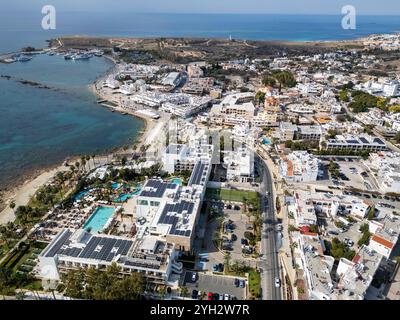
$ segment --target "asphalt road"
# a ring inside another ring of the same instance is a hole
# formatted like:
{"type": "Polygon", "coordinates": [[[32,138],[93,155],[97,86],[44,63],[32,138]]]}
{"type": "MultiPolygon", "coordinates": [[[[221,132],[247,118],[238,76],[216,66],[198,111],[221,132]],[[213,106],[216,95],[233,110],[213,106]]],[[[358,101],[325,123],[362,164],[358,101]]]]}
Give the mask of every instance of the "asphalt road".
{"type": "Polygon", "coordinates": [[[263,300],[282,300],[280,288],[275,287],[275,278],[280,278],[280,273],[278,257],[278,251],[276,245],[276,234],[275,230],[276,226],[276,221],[274,211],[275,209],[271,173],[263,160],[261,158],[260,165],[262,168],[262,172],[263,178],[260,184],[261,202],[261,208],[263,211],[263,227],[261,239],[261,257],[260,268],[262,269],[261,278],[261,282],[263,300]],[[265,194],[268,190],[268,196],[265,194]]]}

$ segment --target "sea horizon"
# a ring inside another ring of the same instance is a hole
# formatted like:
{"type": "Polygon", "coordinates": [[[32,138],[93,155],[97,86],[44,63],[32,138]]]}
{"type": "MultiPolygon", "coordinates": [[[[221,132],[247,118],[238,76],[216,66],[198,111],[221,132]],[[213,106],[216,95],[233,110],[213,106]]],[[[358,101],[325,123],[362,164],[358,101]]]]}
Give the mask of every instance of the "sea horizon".
{"type": "Polygon", "coordinates": [[[231,37],[238,40],[285,41],[298,42],[355,40],[373,34],[383,34],[400,32],[400,15],[357,15],[357,28],[353,30],[343,30],[341,24],[342,16],[329,14],[282,14],[192,13],[143,13],[121,12],[116,13],[73,11],[59,11],[57,15],[57,29],[46,31],[41,28],[42,15],[39,11],[29,15],[12,12],[0,19],[0,38],[4,41],[0,42],[0,52],[4,53],[16,51],[26,46],[32,46],[40,48],[46,47],[47,41],[53,38],[65,36],[81,35],[99,37],[154,38],[160,37],[183,38],[213,38],[222,39],[231,37]],[[23,20],[21,16],[28,16],[23,20]],[[113,19],[116,15],[119,19],[113,19]]]}

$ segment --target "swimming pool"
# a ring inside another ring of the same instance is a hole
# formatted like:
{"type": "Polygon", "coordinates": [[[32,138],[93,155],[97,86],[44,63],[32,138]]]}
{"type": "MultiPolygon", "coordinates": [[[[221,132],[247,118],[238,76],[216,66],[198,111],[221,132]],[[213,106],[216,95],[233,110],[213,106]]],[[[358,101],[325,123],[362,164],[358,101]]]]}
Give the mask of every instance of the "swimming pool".
{"type": "Polygon", "coordinates": [[[111,186],[113,190],[114,188],[114,190],[119,188],[120,186],[120,184],[118,183],[113,183],[111,186]]]}
{"type": "Polygon", "coordinates": [[[79,200],[81,200],[89,191],[90,190],[86,190],[81,192],[80,192],[73,197],[73,199],[74,201],[79,200]]]}
{"type": "Polygon", "coordinates": [[[271,142],[268,138],[264,138],[263,140],[263,144],[268,145],[272,144],[271,143],[271,142]]]}
{"type": "Polygon", "coordinates": [[[121,195],[113,201],[117,202],[124,202],[132,197],[132,194],[121,194],[121,195]]]}
{"type": "Polygon", "coordinates": [[[175,178],[170,181],[170,182],[174,184],[181,185],[182,185],[182,179],[178,178],[175,178]]]}
{"type": "Polygon", "coordinates": [[[136,184],[136,188],[135,192],[132,193],[132,195],[136,195],[140,193],[142,188],[142,185],[138,184],[137,186],[136,184]]]}
{"type": "Polygon", "coordinates": [[[127,201],[127,200],[132,198],[132,196],[139,194],[141,190],[141,185],[137,185],[139,186],[136,186],[136,190],[133,192],[126,194],[122,194],[117,198],[113,201],[116,202],[123,202],[127,201]]]}
{"type": "Polygon", "coordinates": [[[85,224],[84,229],[88,230],[90,227],[90,232],[94,234],[95,234],[103,230],[108,221],[113,215],[115,211],[116,210],[112,207],[105,207],[99,206],[85,224]]]}

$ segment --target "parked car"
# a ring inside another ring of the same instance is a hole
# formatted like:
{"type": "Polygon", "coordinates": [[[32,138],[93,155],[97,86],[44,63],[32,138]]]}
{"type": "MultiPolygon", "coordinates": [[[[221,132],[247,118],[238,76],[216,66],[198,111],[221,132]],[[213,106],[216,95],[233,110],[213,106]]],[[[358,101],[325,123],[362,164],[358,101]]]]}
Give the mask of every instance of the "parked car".
{"type": "Polygon", "coordinates": [[[197,290],[193,290],[192,293],[192,299],[197,299],[199,295],[199,292],[197,290]]]}
{"type": "Polygon", "coordinates": [[[214,293],[213,295],[213,299],[211,300],[219,300],[220,295],[218,293],[214,293]]]}
{"type": "Polygon", "coordinates": [[[193,272],[192,275],[191,279],[193,283],[194,282],[197,280],[197,273],[193,272]]]}
{"type": "Polygon", "coordinates": [[[243,280],[239,280],[239,285],[241,288],[245,288],[245,281],[243,280]]]}
{"type": "Polygon", "coordinates": [[[242,238],[241,241],[241,245],[248,245],[248,240],[244,238],[242,238]]]}
{"type": "Polygon", "coordinates": [[[213,293],[212,292],[208,292],[207,299],[208,300],[213,300],[213,293]]]}
{"type": "Polygon", "coordinates": [[[224,300],[230,300],[230,295],[229,294],[225,294],[224,296],[224,300]]]}
{"type": "Polygon", "coordinates": [[[234,234],[232,234],[231,237],[231,241],[236,241],[237,240],[237,236],[234,234]]]}
{"type": "Polygon", "coordinates": [[[350,240],[349,240],[347,244],[348,247],[352,247],[354,245],[354,241],[350,240]]]}
{"type": "Polygon", "coordinates": [[[240,283],[239,279],[235,278],[234,281],[234,283],[235,287],[239,287],[240,283]]]}
{"type": "Polygon", "coordinates": [[[275,278],[275,287],[278,288],[281,286],[281,283],[279,278],[275,278]]]}

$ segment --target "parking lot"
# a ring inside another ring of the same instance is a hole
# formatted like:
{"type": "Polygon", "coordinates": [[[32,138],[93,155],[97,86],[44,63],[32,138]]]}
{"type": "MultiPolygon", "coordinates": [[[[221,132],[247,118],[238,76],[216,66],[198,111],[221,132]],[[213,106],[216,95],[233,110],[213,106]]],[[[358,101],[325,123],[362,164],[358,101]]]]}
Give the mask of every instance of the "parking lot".
{"type": "Polygon", "coordinates": [[[342,161],[338,163],[340,167],[341,172],[345,174],[349,179],[349,181],[343,181],[346,187],[350,187],[367,190],[368,191],[377,190],[379,189],[373,177],[368,172],[366,176],[362,176],[362,173],[367,171],[365,167],[361,162],[357,161],[349,162],[342,161]]]}
{"type": "MultiPolygon", "coordinates": [[[[189,289],[189,294],[191,295],[193,290],[204,292],[207,294],[209,292],[221,294],[228,294],[240,300],[244,300],[246,297],[246,288],[235,287],[234,281],[235,277],[227,276],[212,275],[200,273],[197,273],[195,281],[192,281],[193,272],[186,272],[184,281],[184,285],[189,289]]],[[[236,277],[237,279],[241,279],[246,280],[245,278],[236,277]]],[[[247,287],[247,281],[246,284],[247,287]]]]}
{"type": "Polygon", "coordinates": [[[249,226],[249,217],[239,211],[228,210],[224,210],[225,223],[231,221],[234,227],[231,232],[224,232],[222,236],[227,239],[236,239],[231,241],[230,252],[232,260],[241,260],[245,259],[242,253],[242,248],[241,239],[244,239],[244,235],[245,231],[252,231],[247,229],[249,226]]]}
{"type": "Polygon", "coordinates": [[[348,230],[341,232],[336,226],[334,222],[329,219],[331,218],[326,218],[318,217],[319,221],[323,225],[325,230],[324,237],[326,239],[329,241],[333,241],[333,238],[337,238],[341,241],[344,242],[346,238],[352,240],[353,244],[350,249],[356,250],[358,240],[362,237],[362,233],[358,231],[361,225],[367,222],[362,222],[358,221],[353,223],[352,225],[348,225],[348,230]],[[328,231],[333,231],[338,234],[332,234],[328,231]]]}
{"type": "Polygon", "coordinates": [[[244,257],[242,253],[242,248],[241,239],[244,239],[244,235],[245,231],[253,231],[248,228],[250,228],[249,217],[243,213],[243,205],[240,203],[224,201],[211,201],[210,207],[217,212],[215,218],[208,223],[205,234],[203,245],[206,250],[207,255],[206,257],[208,261],[203,261],[202,265],[202,269],[212,271],[215,264],[224,263],[224,257],[223,252],[214,247],[213,239],[218,239],[222,240],[223,248],[231,254],[231,261],[247,261],[251,265],[253,259],[244,257]],[[219,233],[220,229],[218,227],[222,225],[229,225],[232,229],[222,228],[223,232],[219,233]],[[216,223],[218,219],[221,223],[216,223]]]}

